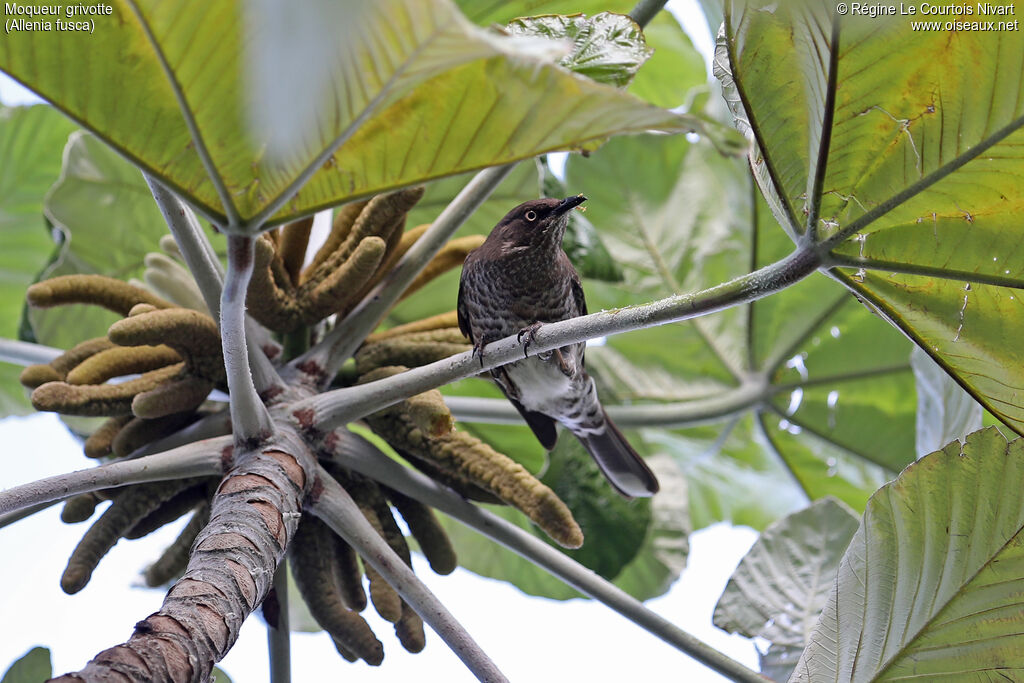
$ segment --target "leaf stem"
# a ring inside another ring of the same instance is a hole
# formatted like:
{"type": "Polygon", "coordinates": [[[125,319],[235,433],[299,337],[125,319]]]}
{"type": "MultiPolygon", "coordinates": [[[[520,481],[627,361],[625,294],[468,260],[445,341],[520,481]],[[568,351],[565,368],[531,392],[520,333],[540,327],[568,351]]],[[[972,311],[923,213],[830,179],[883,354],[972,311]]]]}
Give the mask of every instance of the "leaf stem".
{"type": "Polygon", "coordinates": [[[253,271],[254,237],[241,235],[228,235],[228,270],[221,302],[221,332],[224,361],[230,396],[230,408],[232,424],[236,445],[249,447],[270,437],[274,432],[273,422],[254,385],[249,363],[245,326],[245,300],[249,282],[253,271]]]}
{"type": "MultiPolygon", "coordinates": [[[[624,428],[693,426],[717,421],[744,411],[768,398],[770,394],[768,386],[751,380],[736,388],[708,397],[679,402],[633,405],[605,405],[606,410],[619,427],[624,428]]],[[[454,416],[459,421],[523,425],[522,417],[506,399],[453,396],[445,396],[444,400],[454,416]]]]}
{"type": "Polygon", "coordinates": [[[830,152],[837,83],[840,26],[837,14],[832,14],[831,34],[826,90],[823,106],[823,114],[816,162],[811,186],[808,195],[808,211],[805,235],[810,242],[817,242],[817,225],[820,213],[821,197],[830,152]]]}
{"type": "Polygon", "coordinates": [[[0,361],[16,365],[23,366],[48,363],[63,353],[60,349],[38,344],[4,338],[0,338],[0,361]]]}
{"type": "MultiPolygon", "coordinates": [[[[172,234],[214,320],[219,320],[224,280],[223,268],[192,209],[154,177],[144,172],[144,176],[172,234]]],[[[262,350],[267,343],[276,343],[250,319],[246,317],[246,331],[248,339],[248,358],[252,371],[254,383],[258,391],[263,392],[269,389],[283,386],[282,381],[262,350]]]]}
{"type": "Polygon", "coordinates": [[[873,270],[900,274],[917,275],[961,282],[966,282],[1018,289],[1024,289],[1024,281],[1021,277],[1005,276],[937,267],[920,264],[906,263],[838,254],[831,254],[825,257],[829,264],[834,266],[873,270]]]}
{"type": "Polygon", "coordinates": [[[185,445],[190,443],[228,435],[232,433],[229,410],[222,409],[205,415],[195,422],[167,436],[147,444],[130,454],[131,458],[149,455],[185,445]]]}
{"type": "Polygon", "coordinates": [[[83,493],[132,484],[152,482],[183,477],[222,474],[222,450],[231,444],[229,436],[216,439],[192,443],[164,452],[140,458],[119,460],[82,470],[53,476],[10,488],[0,492],[0,519],[5,519],[9,515],[30,507],[61,500],[83,493]]]}
{"type": "MultiPolygon", "coordinates": [[[[736,415],[770,400],[773,396],[790,392],[795,389],[869,378],[910,371],[910,364],[904,363],[780,384],[768,384],[767,378],[775,369],[764,374],[752,375],[740,386],[712,396],[685,401],[635,405],[605,405],[607,412],[620,428],[664,427],[669,428],[688,427],[715,422],[736,415]]],[[[468,422],[517,425],[523,424],[521,416],[506,399],[459,396],[444,396],[445,403],[457,420],[468,422]]]]}
{"type": "Polygon", "coordinates": [[[441,511],[535,564],[579,591],[604,604],[644,629],[714,670],[734,680],[749,683],[764,683],[767,679],[704,643],[648,609],[636,599],[538,538],[488,511],[479,508],[428,478],[384,456],[365,439],[349,432],[342,432],[344,438],[336,439],[336,448],[332,456],[341,463],[406,495],[441,511]]]}
{"type": "Polygon", "coordinates": [[[28,506],[11,513],[0,514],[0,528],[3,528],[55,505],[60,500],[54,500],[49,502],[28,506]]]}
{"type": "Polygon", "coordinates": [[[466,185],[403,257],[389,275],[371,291],[356,308],[316,345],[290,364],[295,368],[312,361],[325,369],[325,381],[330,381],[344,362],[348,359],[415,278],[447,241],[510,173],[515,163],[482,170],[466,185]]]}
{"type": "MultiPolygon", "coordinates": [[[[588,339],[685,320],[758,299],[785,288],[814,272],[819,262],[814,249],[802,247],[786,258],[728,282],[693,294],[680,294],[647,304],[591,314],[543,326],[537,332],[530,346],[530,352],[536,354],[588,339]]],[[[482,358],[475,357],[469,351],[377,381],[327,392],[293,403],[291,412],[300,429],[308,429],[314,425],[319,429],[329,430],[393,404],[404,398],[518,359],[524,352],[515,334],[486,346],[482,358]]]]}
{"type": "Polygon", "coordinates": [[[441,602],[430,591],[370,524],[341,485],[323,469],[319,467],[317,480],[323,487],[323,492],[311,506],[312,512],[323,520],[377,570],[426,623],[430,625],[479,680],[489,682],[507,682],[506,678],[441,602]]]}
{"type": "Polygon", "coordinates": [[[634,20],[640,27],[645,27],[657,14],[667,4],[667,0],[640,0],[629,13],[630,18],[634,20]]]}
{"type": "MultiPolygon", "coordinates": [[[[270,664],[270,683],[291,683],[290,628],[288,616],[288,563],[282,561],[278,566],[273,579],[273,594],[276,600],[276,613],[274,617],[276,623],[271,624],[271,619],[265,614],[267,625],[268,649],[270,664]]],[[[268,602],[264,601],[264,610],[268,602]]]]}
{"type": "Polygon", "coordinates": [[[215,320],[219,318],[221,293],[223,288],[224,274],[223,269],[192,210],[172,192],[149,173],[143,172],[144,177],[176,243],[201,293],[211,315],[215,320]]]}

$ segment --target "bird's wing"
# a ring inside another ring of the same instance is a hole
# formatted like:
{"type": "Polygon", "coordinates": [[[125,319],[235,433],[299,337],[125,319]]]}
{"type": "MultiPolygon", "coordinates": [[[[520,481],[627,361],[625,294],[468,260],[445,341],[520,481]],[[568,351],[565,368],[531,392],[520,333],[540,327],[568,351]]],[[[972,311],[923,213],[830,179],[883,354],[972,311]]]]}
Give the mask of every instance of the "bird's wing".
{"type": "Polygon", "coordinates": [[[548,450],[553,449],[558,438],[555,420],[547,415],[537,412],[527,410],[516,400],[509,398],[510,402],[514,405],[543,447],[548,450]]]}
{"type": "MultiPolygon", "coordinates": [[[[573,267],[570,279],[571,291],[579,316],[587,315],[588,312],[580,277],[577,271],[573,267]]],[[[579,365],[581,369],[585,361],[585,352],[586,344],[578,344],[579,354],[579,365]]]]}
{"type": "Polygon", "coordinates": [[[470,323],[468,307],[464,297],[464,291],[468,260],[464,263],[460,281],[457,302],[457,317],[460,331],[469,338],[471,343],[475,344],[470,323]]]}
{"type": "Polygon", "coordinates": [[[490,373],[497,386],[518,411],[543,447],[550,451],[557,441],[556,421],[551,417],[539,412],[527,410],[516,398],[518,390],[514,382],[509,375],[506,366],[491,369],[490,373]]]}
{"type": "Polygon", "coordinates": [[[587,305],[585,299],[585,295],[582,287],[581,280],[578,273],[573,269],[570,280],[571,290],[579,316],[587,315],[587,305]]]}

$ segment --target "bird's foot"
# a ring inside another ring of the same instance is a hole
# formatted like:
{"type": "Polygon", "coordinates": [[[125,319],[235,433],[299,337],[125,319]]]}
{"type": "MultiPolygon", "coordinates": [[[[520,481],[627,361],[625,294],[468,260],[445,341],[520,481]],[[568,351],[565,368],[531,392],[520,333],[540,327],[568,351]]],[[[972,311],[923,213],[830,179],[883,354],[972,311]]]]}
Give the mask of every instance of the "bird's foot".
{"type": "Polygon", "coordinates": [[[483,367],[484,359],[484,349],[485,343],[481,341],[474,344],[472,351],[472,357],[479,357],[481,367],[483,367]]]}
{"type": "Polygon", "coordinates": [[[517,336],[517,341],[523,343],[524,358],[528,357],[528,349],[531,343],[535,340],[535,336],[537,332],[544,324],[540,322],[535,322],[520,330],[517,336]]]}

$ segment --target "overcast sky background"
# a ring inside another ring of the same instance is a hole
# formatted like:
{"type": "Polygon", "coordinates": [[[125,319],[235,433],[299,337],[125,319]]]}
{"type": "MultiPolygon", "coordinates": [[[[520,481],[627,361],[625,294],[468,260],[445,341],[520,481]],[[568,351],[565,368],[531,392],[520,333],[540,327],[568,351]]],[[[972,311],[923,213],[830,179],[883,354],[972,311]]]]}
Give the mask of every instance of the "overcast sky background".
{"type": "MultiPolygon", "coordinates": [[[[185,519],[138,541],[121,541],[101,563],[88,586],[78,595],[67,596],[58,588],[68,556],[88,526],[61,524],[58,505],[0,531],[0,646],[0,672],[35,645],[51,648],[55,674],[80,669],[95,653],[129,638],[134,623],[158,609],[164,592],[139,587],[139,572],[173,540],[185,519]]],[[[588,680],[595,683],[628,680],[726,681],[599,603],[581,600],[562,602],[528,597],[506,583],[481,578],[461,569],[446,577],[435,576],[418,555],[413,557],[416,571],[512,681],[588,680]]],[[[718,631],[711,623],[712,610],[733,569],[757,537],[753,530],[720,524],[692,535],[689,566],[667,595],[647,602],[648,607],[720,650],[756,669],[758,656],[750,641],[718,631]]],[[[292,635],[293,681],[320,681],[328,673],[349,681],[383,683],[414,680],[458,682],[476,680],[429,628],[426,649],[416,656],[406,653],[394,637],[392,626],[378,619],[371,606],[364,613],[385,649],[384,664],[378,669],[341,660],[325,633],[292,635]]],[[[0,420],[3,465],[2,486],[7,487],[87,466],[80,447],[52,413],[0,420]]],[[[238,683],[268,682],[266,631],[259,618],[250,618],[243,626],[239,640],[220,666],[238,683]]],[[[672,0],[669,5],[708,61],[714,43],[695,0],[672,0]]],[[[0,103],[21,104],[40,100],[0,73],[0,103]]]]}

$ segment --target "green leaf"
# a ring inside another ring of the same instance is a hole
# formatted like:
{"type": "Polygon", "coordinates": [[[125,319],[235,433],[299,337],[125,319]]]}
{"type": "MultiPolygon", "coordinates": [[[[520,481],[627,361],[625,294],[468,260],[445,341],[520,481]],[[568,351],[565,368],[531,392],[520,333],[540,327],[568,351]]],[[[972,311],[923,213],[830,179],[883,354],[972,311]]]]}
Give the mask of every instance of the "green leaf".
{"type": "Polygon", "coordinates": [[[806,505],[807,496],[794,482],[792,475],[781,458],[774,453],[756,422],[756,416],[751,414],[727,422],[676,430],[644,429],[642,441],[632,441],[635,448],[650,459],[670,455],[686,479],[691,524],[696,530],[722,520],[758,529],[785,515],[806,505]]]}
{"type": "Polygon", "coordinates": [[[510,23],[507,28],[511,35],[538,37],[571,44],[571,51],[558,61],[561,66],[597,82],[623,88],[631,83],[638,70],[653,54],[653,49],[647,46],[643,31],[629,16],[604,12],[589,18],[581,14],[568,15],[548,15],[517,19],[510,23]]]}
{"type": "Polygon", "coordinates": [[[1008,443],[996,428],[971,433],[963,446],[957,441],[909,466],[898,478],[874,494],[841,564],[834,588],[791,680],[875,681],[880,680],[950,680],[1017,679],[1024,670],[1024,613],[1018,608],[1024,587],[1024,496],[1019,483],[1024,475],[1024,440],[1008,443]]]}
{"type": "Polygon", "coordinates": [[[767,639],[771,645],[762,658],[762,672],[776,680],[787,679],[806,643],[806,638],[824,606],[834,582],[839,562],[858,527],[858,518],[849,508],[833,498],[825,498],[774,523],[767,528],[742,560],[730,579],[714,611],[715,626],[732,633],[767,639]],[[770,662],[771,672],[763,667],[770,662]],[[782,669],[787,660],[789,669],[782,669]]]}
{"type": "Polygon", "coordinates": [[[575,437],[563,430],[555,447],[551,452],[547,469],[541,480],[553,489],[571,510],[589,542],[579,549],[568,553],[579,562],[607,578],[613,579],[638,552],[651,521],[651,499],[626,500],[609,486],[587,452],[575,437]]]}
{"type": "MultiPolygon", "coordinates": [[[[596,466],[571,435],[563,435],[551,456],[549,469],[541,479],[565,500],[583,529],[586,541],[580,550],[559,550],[597,572],[640,600],[663,594],[684,569],[688,548],[687,537],[690,530],[687,522],[685,483],[666,458],[655,458],[647,461],[660,479],[662,491],[652,499],[625,501],[608,487],[596,466]]],[[[445,528],[453,542],[462,567],[481,575],[508,581],[528,594],[563,600],[581,595],[539,567],[448,518],[443,518],[445,528]]],[[[506,507],[486,506],[493,512],[555,546],[518,511],[506,507]]]]}
{"type": "MultiPolygon", "coordinates": [[[[46,214],[63,237],[56,257],[43,273],[42,278],[78,273],[101,274],[122,279],[141,278],[145,269],[144,258],[147,253],[160,251],[158,240],[168,232],[163,218],[140,172],[92,134],[76,131],[68,142],[60,178],[47,195],[45,203],[46,214]]],[[[28,309],[28,315],[35,337],[40,343],[67,348],[85,339],[104,335],[117,316],[96,306],[75,305],[49,309],[28,309]]],[[[223,237],[209,234],[218,250],[223,250],[223,237]]]]}
{"type": "MultiPolygon", "coordinates": [[[[669,108],[683,104],[691,88],[706,82],[706,71],[703,59],[671,13],[664,11],[658,13],[648,25],[643,28],[643,40],[654,52],[636,75],[628,89],[633,94],[657,106],[669,108]]],[[[595,0],[572,2],[557,0],[527,0],[522,1],[498,3],[488,6],[484,3],[465,1],[459,2],[461,8],[470,19],[479,24],[509,24],[514,31],[517,25],[547,25],[561,23],[592,21],[609,12],[627,14],[636,3],[595,0]],[[555,17],[549,15],[571,15],[555,17]],[[593,19],[585,20],[586,15],[593,19]]]]}
{"type": "Polygon", "coordinates": [[[21,34],[0,46],[0,67],[49,100],[230,230],[252,231],[264,217],[273,224],[383,190],[580,145],[618,133],[687,127],[686,118],[651,106],[613,88],[581,79],[531,54],[533,46],[484,32],[468,23],[448,0],[391,0],[387,2],[309,3],[283,11],[276,3],[223,2],[213,6],[193,2],[113,2],[113,17],[97,17],[95,34],[42,31],[21,34]],[[299,77],[283,69],[297,58],[300,54],[299,77]],[[299,184],[303,188],[281,207],[281,201],[299,184]]]}
{"type": "Polygon", "coordinates": [[[915,347],[911,356],[911,363],[915,376],[918,399],[916,430],[916,455],[920,457],[939,449],[945,444],[957,439],[962,440],[970,433],[981,429],[983,414],[981,406],[969,395],[921,349],[915,347]]]}
{"type": "Polygon", "coordinates": [[[491,2],[482,2],[478,0],[455,0],[457,4],[465,15],[473,22],[485,26],[495,24],[504,26],[514,19],[543,14],[567,14],[582,13],[590,16],[605,11],[625,14],[636,4],[631,0],[511,0],[491,2]]]}
{"type": "Polygon", "coordinates": [[[1024,258],[1019,254],[1020,218],[1024,203],[1024,103],[1018,95],[1024,44],[1003,34],[980,32],[913,32],[910,20],[880,22],[864,17],[838,18],[834,26],[824,3],[780,4],[775,12],[756,12],[737,4],[726,8],[726,30],[717,57],[738,120],[758,142],[751,159],[765,194],[777,200],[776,213],[793,236],[805,232],[808,219],[836,265],[836,277],[907,334],[982,405],[1015,430],[1024,431],[1024,357],[1016,340],[1024,333],[1024,319],[1014,290],[1024,287],[1024,258]]]}
{"type": "Polygon", "coordinates": [[[0,680],[0,683],[37,683],[49,679],[52,675],[52,669],[49,648],[35,647],[13,663],[0,680]]]}
{"type": "Polygon", "coordinates": [[[218,667],[214,667],[212,673],[211,680],[215,683],[232,683],[230,678],[223,670],[218,667]]]}
{"type": "MultiPolygon", "coordinates": [[[[26,289],[50,258],[52,243],[43,213],[42,200],[47,189],[57,178],[60,170],[61,154],[73,125],[49,106],[37,105],[30,107],[0,107],[0,147],[3,151],[3,168],[0,172],[0,229],[4,247],[0,252],[0,337],[17,338],[26,289]]],[[[18,380],[20,368],[0,363],[0,415],[31,413],[31,407],[18,380]]]]}
{"type": "MultiPolygon", "coordinates": [[[[622,281],[622,273],[601,239],[592,223],[586,219],[582,211],[572,211],[569,216],[568,223],[563,239],[563,249],[582,277],[617,282],[622,281]]],[[[563,198],[571,194],[563,181],[553,173],[546,159],[537,163],[542,182],[542,196],[547,197],[563,198]]]]}
{"type": "Polygon", "coordinates": [[[628,89],[629,92],[657,106],[672,108],[684,104],[692,88],[703,84],[708,80],[704,60],[673,15],[668,12],[659,12],[644,29],[647,44],[654,49],[653,55],[641,69],[628,89]]]}

